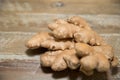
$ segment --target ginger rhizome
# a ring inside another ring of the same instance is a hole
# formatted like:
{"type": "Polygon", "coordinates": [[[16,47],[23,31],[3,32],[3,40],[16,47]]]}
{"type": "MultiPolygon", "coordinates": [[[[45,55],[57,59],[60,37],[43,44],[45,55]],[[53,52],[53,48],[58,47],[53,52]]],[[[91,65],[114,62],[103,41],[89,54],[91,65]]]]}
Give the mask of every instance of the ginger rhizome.
{"type": "Polygon", "coordinates": [[[100,72],[104,72],[109,70],[110,69],[110,65],[113,67],[117,66],[118,62],[117,58],[114,56],[112,47],[108,45],[95,46],[91,46],[87,44],[83,43],[76,43],[75,46],[76,52],[79,57],[81,57],[80,62],[81,66],[80,67],[80,71],[81,71],[87,75],[89,75],[93,74],[93,70],[95,69],[99,71],[100,72]]]}
{"type": "Polygon", "coordinates": [[[74,69],[78,68],[79,64],[79,60],[75,54],[76,54],[76,51],[74,49],[70,49],[68,50],[63,50],[53,51],[49,51],[45,53],[40,56],[41,57],[40,60],[41,58],[41,63],[43,66],[50,67],[55,71],[60,71],[66,69],[68,66],[70,69],[74,69]]]}
{"type": "Polygon", "coordinates": [[[33,49],[41,47],[47,48],[51,50],[59,50],[70,49],[74,48],[74,43],[71,39],[67,40],[58,40],[53,37],[50,33],[46,32],[41,32],[39,33],[38,33],[31,38],[26,44],[27,47],[33,49]]]}
{"type": "Polygon", "coordinates": [[[95,69],[99,72],[107,72],[110,68],[111,67],[116,67],[118,64],[118,60],[114,53],[113,48],[105,42],[103,38],[94,31],[87,22],[83,18],[76,16],[74,16],[66,20],[61,19],[57,19],[52,23],[48,25],[48,28],[52,31],[50,32],[40,32],[33,36],[26,44],[27,47],[31,49],[41,48],[39,47],[47,48],[47,50],[45,53],[41,54],[40,59],[41,65],[45,67],[51,67],[52,70],[57,71],[61,71],[66,69],[69,68],[73,70],[80,68],[79,70],[81,71],[88,76],[93,74],[95,69]]]}

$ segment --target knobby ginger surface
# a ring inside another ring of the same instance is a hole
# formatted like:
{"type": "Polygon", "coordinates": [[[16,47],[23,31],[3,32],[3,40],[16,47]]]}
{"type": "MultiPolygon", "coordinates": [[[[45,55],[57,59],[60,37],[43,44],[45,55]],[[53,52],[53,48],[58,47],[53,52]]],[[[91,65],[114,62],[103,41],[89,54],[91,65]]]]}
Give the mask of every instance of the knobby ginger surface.
{"type": "Polygon", "coordinates": [[[34,49],[42,47],[47,48],[48,50],[40,56],[41,65],[45,67],[51,67],[52,70],[57,71],[61,71],[67,69],[65,68],[69,68],[73,70],[80,68],[79,71],[81,71],[88,76],[93,74],[95,69],[99,72],[105,72],[109,70],[111,66],[112,67],[116,67],[118,63],[118,60],[114,53],[113,48],[105,42],[103,38],[92,29],[86,21],[82,18],[77,16],[74,16],[66,20],[61,19],[57,19],[52,23],[48,25],[48,28],[52,31],[50,32],[40,32],[33,36],[26,44],[27,47],[31,49],[34,49]]]}

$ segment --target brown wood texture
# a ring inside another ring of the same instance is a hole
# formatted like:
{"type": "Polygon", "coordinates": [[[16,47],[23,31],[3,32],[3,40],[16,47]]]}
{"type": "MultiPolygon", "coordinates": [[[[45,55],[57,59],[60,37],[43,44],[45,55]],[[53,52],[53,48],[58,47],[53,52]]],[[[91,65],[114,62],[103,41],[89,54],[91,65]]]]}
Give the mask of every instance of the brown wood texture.
{"type": "Polygon", "coordinates": [[[0,80],[120,80],[120,0],[0,0],[0,80]],[[92,28],[100,34],[105,40],[107,42],[113,46],[115,53],[115,54],[119,59],[119,64],[117,68],[113,69],[112,69],[106,73],[100,73],[96,72],[93,76],[88,77],[84,75],[80,72],[78,70],[72,71],[68,69],[64,71],[60,72],[55,72],[48,68],[44,68],[40,66],[39,56],[44,52],[40,49],[34,50],[30,50],[25,47],[25,43],[31,36],[37,32],[44,31],[49,31],[47,28],[47,24],[51,22],[55,19],[57,18],[61,18],[65,19],[73,15],[77,15],[82,17],[86,19],[90,24],[92,28]]]}
{"type": "Polygon", "coordinates": [[[1,8],[0,10],[3,11],[10,12],[8,11],[23,12],[35,12],[40,13],[38,12],[45,13],[67,13],[72,14],[70,13],[79,14],[120,14],[120,1],[118,0],[98,0],[100,1],[96,0],[1,0],[1,8]]]}

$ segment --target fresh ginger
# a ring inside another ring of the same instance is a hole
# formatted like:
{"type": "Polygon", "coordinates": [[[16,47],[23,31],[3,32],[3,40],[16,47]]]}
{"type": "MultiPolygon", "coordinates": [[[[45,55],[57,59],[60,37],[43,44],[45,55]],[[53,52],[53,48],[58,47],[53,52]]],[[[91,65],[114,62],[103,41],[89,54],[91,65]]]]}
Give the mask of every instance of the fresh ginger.
{"type": "Polygon", "coordinates": [[[76,43],[75,46],[76,52],[77,50],[77,55],[81,56],[80,57],[88,55],[92,55],[98,53],[103,53],[106,57],[108,60],[112,60],[112,59],[114,56],[113,48],[112,47],[108,45],[96,46],[91,46],[87,44],[83,43],[76,43]]]}
{"type": "Polygon", "coordinates": [[[53,31],[53,30],[58,28],[60,26],[57,24],[66,24],[68,23],[64,20],[60,19],[55,19],[54,22],[49,24],[48,27],[49,29],[53,31]]]}
{"type": "MultiPolygon", "coordinates": [[[[113,50],[113,48],[109,45],[95,46],[91,46],[87,44],[83,43],[76,43],[75,46],[76,51],[78,56],[81,57],[88,56],[89,55],[93,55],[99,53],[100,53],[104,54],[106,58],[110,61],[113,61],[113,64],[116,64],[117,66],[118,60],[115,56],[113,50]]],[[[111,63],[112,65],[112,62],[111,63]]]]}
{"type": "Polygon", "coordinates": [[[74,38],[76,42],[80,42],[85,43],[92,45],[105,45],[105,43],[103,39],[95,32],[93,30],[81,29],[80,30],[80,31],[74,34],[74,38]]]}
{"type": "Polygon", "coordinates": [[[74,41],[73,43],[70,39],[66,40],[58,40],[53,37],[50,33],[46,32],[40,32],[42,33],[38,33],[31,38],[27,43],[26,46],[29,48],[33,49],[37,48],[42,47],[52,50],[61,50],[70,49],[74,48],[74,41]]]}
{"type": "Polygon", "coordinates": [[[111,61],[111,65],[112,67],[116,67],[119,63],[118,58],[114,56],[112,60],[111,61]]]}
{"type": "Polygon", "coordinates": [[[36,34],[28,41],[27,40],[26,46],[31,49],[35,49],[41,47],[41,43],[44,41],[49,40],[53,40],[54,39],[51,35],[50,33],[46,32],[40,32],[36,34]]]}
{"type": "Polygon", "coordinates": [[[109,70],[110,66],[110,63],[112,67],[113,67],[117,66],[118,62],[117,58],[114,56],[112,47],[108,45],[100,46],[89,46],[88,44],[82,43],[76,43],[75,46],[76,51],[78,56],[81,57],[80,62],[80,70],[87,75],[91,75],[93,74],[93,70],[96,69],[100,72],[104,72],[109,70]]]}
{"type": "Polygon", "coordinates": [[[40,58],[42,66],[49,67],[50,67],[55,71],[60,71],[66,69],[68,67],[71,69],[75,69],[79,67],[79,60],[76,55],[76,51],[73,49],[69,50],[65,50],[61,51],[63,50],[53,51],[49,51],[41,55],[40,58]]]}
{"type": "Polygon", "coordinates": [[[74,48],[74,42],[70,41],[62,40],[61,41],[57,40],[46,40],[45,42],[44,40],[42,44],[41,42],[41,46],[45,48],[47,48],[51,50],[61,50],[70,49],[74,48]]]}
{"type": "Polygon", "coordinates": [[[87,29],[91,30],[91,28],[89,24],[85,21],[86,20],[81,17],[77,16],[74,16],[72,17],[67,20],[68,22],[78,26],[81,28],[87,29]]]}
{"type": "MultiPolygon", "coordinates": [[[[94,31],[88,26],[87,25],[87,22],[86,25],[85,24],[85,21],[84,24],[86,27],[90,29],[88,29],[79,27],[78,25],[70,24],[69,22],[59,19],[57,20],[53,23],[49,24],[48,28],[53,31],[52,32],[52,33],[54,36],[55,37],[59,39],[72,38],[74,38],[76,42],[80,42],[87,43],[93,45],[101,45],[105,44],[104,40],[94,31]]],[[[78,21],[76,22],[78,22],[79,19],[81,22],[81,18],[76,20],[78,21]]],[[[72,20],[71,18],[69,21],[72,20]]]]}
{"type": "Polygon", "coordinates": [[[73,38],[74,33],[78,32],[80,28],[78,26],[71,24],[70,24],[67,22],[63,20],[58,20],[60,19],[57,20],[53,23],[49,24],[48,28],[53,31],[52,32],[52,33],[56,38],[61,39],[69,38],[73,38]]]}
{"type": "Polygon", "coordinates": [[[110,65],[108,60],[105,56],[104,54],[98,53],[98,54],[86,56],[80,59],[80,72],[81,70],[84,74],[88,75],[88,76],[93,74],[95,72],[92,70],[96,69],[100,72],[104,72],[109,70],[110,69],[110,65]]]}
{"type": "Polygon", "coordinates": [[[118,64],[118,60],[116,56],[114,55],[113,48],[104,41],[102,37],[97,34],[84,19],[80,17],[75,16],[73,17],[66,20],[66,21],[61,19],[57,19],[52,23],[48,25],[48,28],[52,31],[50,32],[41,32],[33,36],[26,44],[27,47],[31,49],[35,49],[41,47],[47,48],[49,50],[40,56],[41,65],[45,67],[51,67],[52,70],[57,71],[61,71],[66,69],[67,68],[74,69],[72,70],[79,68],[80,66],[80,71],[87,75],[91,75],[94,73],[94,69],[95,69],[99,72],[105,72],[110,69],[110,65],[112,67],[116,67],[118,64]]]}

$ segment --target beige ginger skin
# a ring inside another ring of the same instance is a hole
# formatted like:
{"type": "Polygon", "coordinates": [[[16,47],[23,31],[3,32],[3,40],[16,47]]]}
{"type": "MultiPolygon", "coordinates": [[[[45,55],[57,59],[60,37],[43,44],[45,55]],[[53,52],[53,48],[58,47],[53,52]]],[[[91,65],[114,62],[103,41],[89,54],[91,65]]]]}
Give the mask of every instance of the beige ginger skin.
{"type": "Polygon", "coordinates": [[[43,41],[41,44],[42,47],[47,48],[50,50],[61,50],[70,49],[74,48],[74,42],[70,41],[62,40],[63,41],[55,40],[45,40],[47,41],[43,41]],[[48,45],[48,43],[49,43],[49,44],[48,45]]]}
{"type": "Polygon", "coordinates": [[[56,40],[50,33],[46,32],[42,32],[38,33],[31,38],[26,44],[27,47],[33,49],[35,49],[41,47],[47,48],[51,50],[61,50],[70,49],[74,48],[74,42],[73,41],[69,39],[70,40],[56,40]]]}
{"type": "Polygon", "coordinates": [[[27,41],[26,45],[28,48],[35,49],[41,47],[41,43],[44,41],[49,40],[53,40],[54,39],[51,35],[50,37],[50,33],[46,32],[40,32],[36,34],[35,34],[31,39],[27,41]]]}
{"type": "Polygon", "coordinates": [[[107,72],[110,68],[111,67],[116,67],[118,64],[118,59],[115,55],[112,47],[106,43],[102,37],[93,30],[87,22],[87,21],[82,18],[83,17],[74,16],[66,20],[61,19],[57,19],[53,21],[55,22],[49,24],[48,27],[51,31],[52,32],[40,32],[36,34],[26,43],[26,47],[30,48],[31,49],[36,49],[42,47],[47,48],[47,51],[44,53],[40,55],[40,61],[42,66],[46,67],[50,67],[52,70],[57,71],[61,71],[66,69],[69,68],[73,70],[80,68],[80,72],[81,70],[85,75],[89,76],[93,74],[95,69],[96,70],[99,72],[107,72]]]}
{"type": "Polygon", "coordinates": [[[93,74],[95,72],[92,70],[97,69],[98,72],[104,72],[109,70],[110,69],[110,65],[108,59],[103,55],[105,54],[98,53],[98,54],[87,56],[86,56],[81,59],[80,60],[80,66],[81,64],[80,68],[80,72],[81,70],[84,74],[88,75],[88,76],[93,74]]]}
{"type": "Polygon", "coordinates": [[[59,39],[69,38],[73,38],[73,34],[79,31],[80,28],[78,26],[71,24],[70,24],[67,22],[63,20],[58,20],[60,19],[57,20],[53,23],[49,24],[48,27],[51,31],[52,29],[52,32],[53,36],[59,39]]]}
{"type": "Polygon", "coordinates": [[[84,72],[83,73],[87,75],[91,75],[93,74],[93,70],[96,69],[99,71],[97,72],[105,72],[109,70],[110,68],[110,63],[112,67],[118,66],[117,65],[118,63],[118,59],[114,56],[112,47],[108,45],[100,46],[89,46],[88,44],[82,43],[76,43],[75,46],[76,52],[79,57],[81,57],[80,62],[81,67],[80,65],[80,71],[84,72]]]}
{"type": "Polygon", "coordinates": [[[41,63],[43,66],[50,67],[55,71],[60,71],[66,69],[68,67],[71,69],[75,69],[79,67],[79,60],[76,56],[75,53],[77,52],[73,49],[69,50],[65,50],[61,51],[62,50],[56,51],[49,51],[45,53],[40,56],[41,63]]]}
{"type": "MultiPolygon", "coordinates": [[[[105,44],[105,43],[101,37],[102,36],[99,36],[96,32],[91,29],[89,25],[87,25],[87,28],[90,28],[88,29],[85,28],[86,26],[84,21],[83,24],[83,25],[82,24],[81,22],[80,26],[81,25],[84,26],[85,27],[80,27],[76,25],[74,25],[75,23],[74,22],[76,21],[76,17],[72,17],[73,18],[67,21],[69,22],[60,19],[56,20],[55,21],[55,22],[48,25],[48,27],[51,31],[52,29],[52,32],[53,36],[59,39],[70,38],[74,38],[76,42],[80,42],[87,43],[93,45],[100,45],[105,44]],[[75,18],[75,20],[73,19],[75,18]]],[[[78,18],[77,21],[79,20],[78,18]]],[[[81,18],[80,19],[81,21],[81,18]]]]}
{"type": "Polygon", "coordinates": [[[85,21],[86,20],[81,17],[77,16],[74,16],[72,17],[68,19],[67,18],[67,22],[68,22],[75,25],[80,26],[78,27],[86,29],[91,30],[91,28],[89,24],[85,21]]]}

